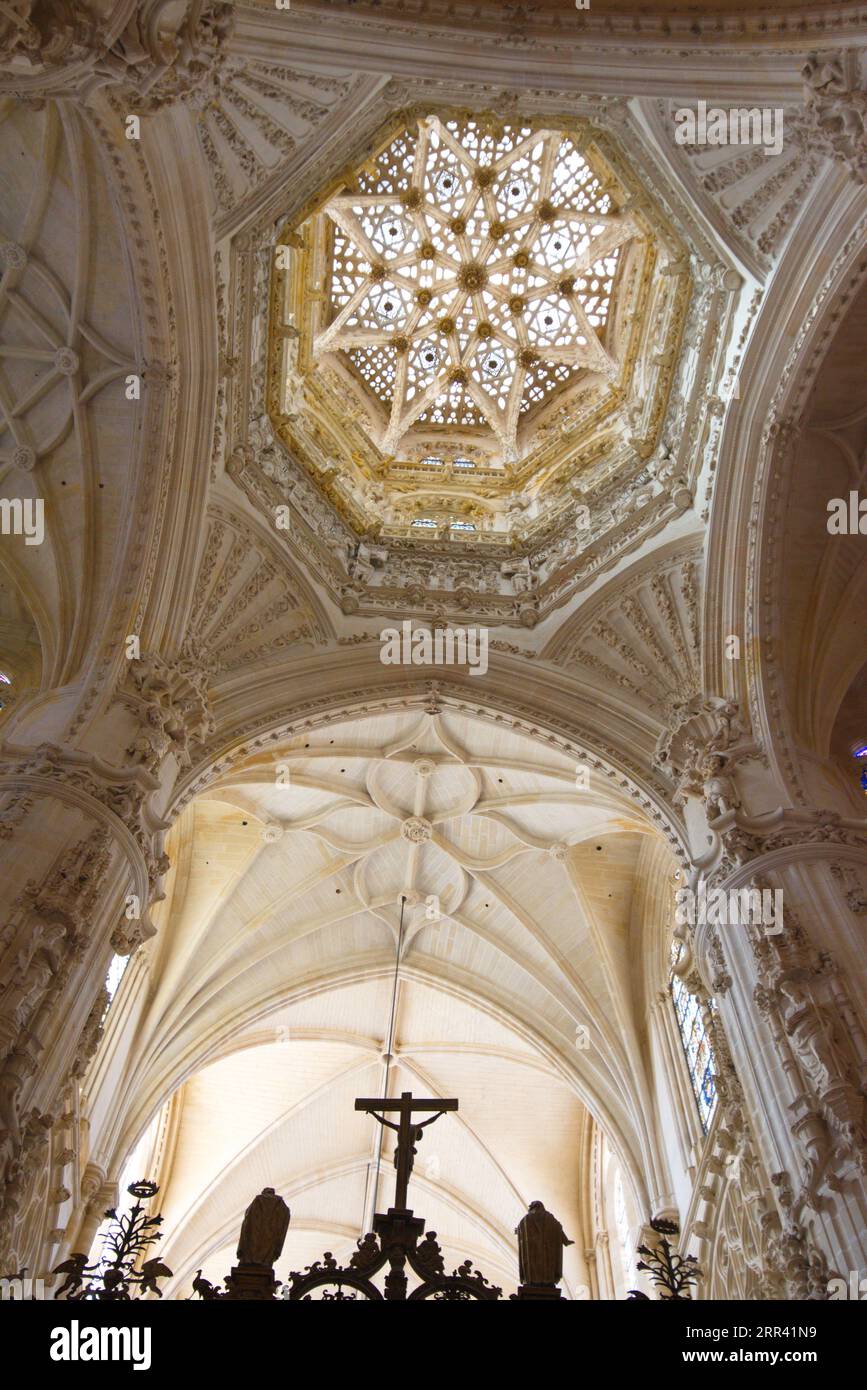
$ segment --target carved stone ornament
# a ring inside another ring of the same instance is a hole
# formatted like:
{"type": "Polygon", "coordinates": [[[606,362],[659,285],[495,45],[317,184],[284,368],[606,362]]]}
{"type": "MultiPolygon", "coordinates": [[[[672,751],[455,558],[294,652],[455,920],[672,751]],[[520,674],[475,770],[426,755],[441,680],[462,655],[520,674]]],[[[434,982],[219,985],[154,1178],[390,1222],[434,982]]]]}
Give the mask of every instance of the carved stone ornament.
{"type": "Polygon", "coordinates": [[[856,915],[864,915],[867,911],[867,888],[863,880],[863,875],[858,872],[853,865],[845,863],[841,864],[835,863],[830,865],[831,875],[840,887],[849,910],[856,915]]]}
{"type": "MultiPolygon", "coordinates": [[[[0,1255],[11,1236],[20,1208],[18,1193],[38,1169],[46,1135],[54,1119],[24,1110],[21,1104],[30,1078],[35,1074],[43,1047],[43,1035],[85,953],[110,863],[112,836],[102,827],[61,854],[43,882],[29,881],[13,904],[8,922],[0,932],[0,1170],[0,1255]]],[[[81,1076],[98,1043],[108,997],[103,990],[94,1005],[77,1042],[68,1077],[81,1076]]]]}
{"type": "Polygon", "coordinates": [[[172,0],[146,0],[131,7],[114,7],[127,13],[119,25],[111,11],[106,19],[96,4],[69,0],[12,0],[0,8],[0,90],[17,90],[28,95],[61,93],[85,95],[105,85],[114,89],[126,109],[141,113],[153,112],[176,101],[192,99],[205,85],[212,83],[225,57],[225,46],[234,24],[233,5],[220,0],[188,1],[179,6],[172,0]]]}
{"type": "Polygon", "coordinates": [[[744,756],[753,746],[741,722],[737,702],[716,697],[699,695],[676,709],[672,726],[659,737],[653,763],[675,786],[674,803],[681,806],[688,795],[702,796],[710,814],[722,802],[741,803],[728,769],[735,756],[744,756]]]}
{"type": "MultiPolygon", "coordinates": [[[[149,806],[150,795],[160,783],[143,768],[133,767],[118,768],[91,754],[65,750],[57,745],[47,742],[29,750],[0,746],[0,778],[25,782],[31,795],[57,796],[81,803],[82,798],[96,804],[91,812],[95,820],[103,820],[98,808],[104,808],[123,823],[135,842],[141,857],[139,864],[132,866],[133,877],[138,881],[143,910],[149,901],[158,901],[159,881],[168,871],[169,863],[161,845],[169,824],[153,814],[149,806]]],[[[154,931],[144,912],[140,923],[141,939],[154,931]]]]}
{"type": "Polygon", "coordinates": [[[750,932],[759,978],[754,990],[754,1000],[768,1027],[790,1088],[789,1114],[792,1133],[804,1161],[805,1177],[796,1204],[817,1208],[822,1191],[837,1191],[847,1179],[867,1171],[867,1039],[840,972],[829,954],[813,950],[792,911],[788,909],[786,932],[776,935],[750,932]]]}
{"type": "Polygon", "coordinates": [[[401,836],[413,844],[421,844],[430,840],[432,833],[432,826],[424,817],[414,816],[404,820],[401,826],[401,836]]]}
{"type": "Polygon", "coordinates": [[[867,183],[867,95],[859,66],[861,56],[856,50],[846,53],[810,54],[802,67],[807,131],[814,147],[844,165],[858,183],[867,183]]]}
{"type": "Polygon", "coordinates": [[[191,748],[204,743],[215,729],[207,691],[210,669],[209,659],[189,638],[178,658],[169,661],[155,653],[146,653],[131,662],[125,689],[134,691],[142,728],[127,750],[128,755],[155,775],[165,756],[172,752],[180,769],[191,766],[191,748]]]}

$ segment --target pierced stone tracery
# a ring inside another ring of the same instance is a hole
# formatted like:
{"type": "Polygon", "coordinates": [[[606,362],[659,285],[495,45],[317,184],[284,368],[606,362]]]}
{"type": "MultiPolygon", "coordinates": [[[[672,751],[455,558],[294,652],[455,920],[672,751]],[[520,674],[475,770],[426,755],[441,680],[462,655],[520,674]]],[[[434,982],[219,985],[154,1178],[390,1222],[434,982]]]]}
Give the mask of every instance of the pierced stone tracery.
{"type": "MultiPolygon", "coordinates": [[[[523,114],[500,118],[488,113],[417,107],[390,120],[279,234],[270,288],[266,402],[273,433],[354,532],[406,547],[400,562],[383,550],[380,589],[406,586],[409,556],[455,542],[469,563],[489,565],[489,574],[474,574],[469,587],[478,594],[502,591],[499,546],[541,549],[571,510],[578,472],[584,500],[619,472],[630,487],[641,460],[651,457],[674,379],[678,343],[694,286],[678,230],[652,198],[607,131],[583,118],[523,114]]],[[[427,589],[429,569],[417,577],[417,587],[427,589]]]]}
{"type": "Polygon", "coordinates": [[[613,211],[611,198],[570,135],[521,125],[487,128],[482,120],[427,117],[393,141],[357,178],[357,188],[330,199],[324,209],[333,226],[329,321],[316,336],[312,353],[342,352],[387,413],[387,422],[379,446],[393,454],[415,423],[489,428],[508,459],[517,457],[520,418],[580,372],[592,371],[613,379],[619,367],[603,341],[620,248],[637,233],[630,219],[613,211]]]}

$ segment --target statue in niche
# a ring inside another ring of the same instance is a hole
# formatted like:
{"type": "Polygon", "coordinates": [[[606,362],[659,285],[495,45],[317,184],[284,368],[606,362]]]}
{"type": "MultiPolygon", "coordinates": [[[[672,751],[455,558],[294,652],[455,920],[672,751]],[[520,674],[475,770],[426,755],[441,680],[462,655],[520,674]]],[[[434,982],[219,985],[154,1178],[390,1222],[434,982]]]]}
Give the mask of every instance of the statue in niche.
{"type": "Polygon", "coordinates": [[[810,997],[804,983],[792,974],[780,980],[779,991],[783,998],[782,1011],[784,1027],[809,1082],[818,1096],[822,1096],[829,1086],[842,1083],[848,1085],[850,1080],[851,1062],[836,1029],[832,1010],[827,1006],[817,1005],[810,997]]]}
{"type": "Polygon", "coordinates": [[[61,956],[61,944],[65,936],[65,930],[60,924],[45,924],[34,934],[35,946],[31,953],[25,951],[19,956],[18,965],[7,984],[0,1001],[0,1016],[19,1027],[23,1025],[44,994],[50,982],[59,969],[61,956]]]}
{"type": "Polygon", "coordinates": [[[289,1207],[273,1188],[267,1187],[253,1199],[244,1216],[237,1251],[238,1264],[249,1264],[272,1268],[281,1254],[291,1215],[289,1207]]]}
{"type": "Polygon", "coordinates": [[[563,1248],[575,1243],[566,1237],[561,1224],[553,1214],[547,1211],[542,1202],[537,1200],[530,1203],[529,1210],[517,1227],[520,1277],[522,1284],[555,1287],[563,1275],[563,1248]]]}
{"type": "Polygon", "coordinates": [[[532,571],[529,558],[523,557],[502,562],[500,566],[500,572],[504,579],[511,582],[511,592],[516,595],[529,594],[536,585],[536,578],[532,571]]]}

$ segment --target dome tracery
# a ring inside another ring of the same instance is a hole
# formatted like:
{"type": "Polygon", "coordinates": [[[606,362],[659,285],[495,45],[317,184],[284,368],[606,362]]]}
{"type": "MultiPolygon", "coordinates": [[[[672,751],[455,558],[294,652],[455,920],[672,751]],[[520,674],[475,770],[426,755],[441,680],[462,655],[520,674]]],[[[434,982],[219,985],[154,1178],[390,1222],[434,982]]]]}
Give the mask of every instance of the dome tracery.
{"type": "Polygon", "coordinates": [[[692,280],[666,268],[687,265],[678,232],[655,206],[605,132],[583,119],[422,110],[402,114],[277,237],[286,254],[272,281],[268,402],[273,431],[357,534],[416,547],[431,541],[512,548],[529,526],[539,538],[569,506],[576,474],[622,467],[634,471],[655,446],[672,380],[692,280]],[[451,498],[431,526],[430,486],[435,471],[437,495],[451,498]],[[628,458],[629,441],[638,436],[643,453],[628,458]]]}
{"type": "Polygon", "coordinates": [[[508,114],[492,115],[480,95],[476,109],[440,104],[405,106],[357,137],[335,172],[334,156],[306,174],[307,194],[284,223],[272,222],[242,315],[253,355],[251,423],[245,445],[230,459],[229,470],[270,518],[272,503],[290,504],[294,538],[345,615],[399,611],[408,594],[431,615],[473,612],[479,620],[530,628],[618,555],[691,505],[697,441],[709,430],[709,400],[731,335],[738,276],[721,302],[715,254],[683,201],[661,177],[638,133],[607,115],[510,107],[508,114]],[[546,360],[566,351],[562,341],[543,342],[545,302],[561,292],[575,295],[609,367],[546,360]],[[551,257],[573,254],[562,242],[566,193],[589,238],[585,259],[602,250],[612,262],[610,287],[592,301],[579,264],[544,265],[535,286],[538,247],[552,238],[551,257]],[[489,248],[467,241],[475,217],[500,238],[511,216],[489,202],[521,156],[536,160],[522,230],[489,248]],[[432,339],[420,330],[431,323],[453,337],[438,338],[441,397],[407,418],[406,395],[395,389],[395,362],[409,384],[412,362],[432,339]],[[470,344],[500,358],[512,394],[514,446],[510,453],[475,401],[481,397],[502,429],[504,417],[473,375],[481,360],[470,344]],[[463,202],[450,181],[441,195],[414,157],[423,136],[441,129],[462,148],[463,202]],[[349,322],[372,314],[405,260],[396,322],[349,322]],[[382,246],[364,255],[343,229],[357,222],[382,246]],[[531,400],[542,371],[562,372],[569,378],[531,400]],[[490,279],[503,243],[508,245],[508,284],[490,279]],[[352,355],[363,352],[382,375],[365,379],[352,355]],[[404,433],[391,450],[382,441],[398,416],[404,433]],[[695,349],[710,323],[714,338],[696,366],[695,349]],[[679,433],[676,418],[686,408],[694,422],[688,437],[679,433]],[[476,410],[477,423],[458,422],[460,401],[476,410]],[[463,262],[447,253],[457,237],[468,244],[463,262]],[[520,339],[509,336],[521,298],[520,339]],[[344,332],[372,339],[340,344],[344,332]],[[404,236],[402,254],[386,254],[404,236]],[[434,405],[446,423],[431,420],[434,405]]]}
{"type": "Polygon", "coordinates": [[[382,407],[386,417],[379,441],[384,452],[399,452],[415,423],[488,428],[507,460],[518,457],[520,421],[583,370],[614,377],[618,366],[604,344],[604,330],[621,246],[637,234],[632,220],[613,211],[612,199],[570,135],[519,124],[487,128],[478,121],[429,117],[394,141],[358,178],[356,188],[326,203],[332,249],[329,321],[314,337],[313,357],[339,350],[382,407]]]}

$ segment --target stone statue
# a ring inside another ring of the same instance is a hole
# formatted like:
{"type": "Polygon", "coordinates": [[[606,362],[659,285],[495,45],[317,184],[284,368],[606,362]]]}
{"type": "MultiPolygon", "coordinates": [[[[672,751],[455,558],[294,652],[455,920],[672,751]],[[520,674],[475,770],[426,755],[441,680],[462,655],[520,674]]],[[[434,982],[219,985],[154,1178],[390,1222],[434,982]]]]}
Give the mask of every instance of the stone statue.
{"type": "Polygon", "coordinates": [[[811,999],[805,984],[790,974],[780,981],[779,992],[783,997],[782,1012],[784,1028],[801,1063],[809,1083],[820,1098],[830,1086],[850,1083],[851,1063],[840,1038],[832,1007],[828,1003],[820,1004],[811,999]]]}
{"type": "Polygon", "coordinates": [[[267,1187],[253,1199],[245,1214],[237,1250],[238,1264],[251,1264],[271,1268],[280,1257],[290,1220],[290,1210],[282,1197],[278,1196],[273,1188],[267,1187]]]}
{"type": "Polygon", "coordinates": [[[726,770],[726,758],[713,752],[707,759],[702,770],[703,776],[703,792],[708,819],[712,820],[730,810],[738,810],[741,806],[741,800],[731,776],[726,770]]]}
{"type": "Polygon", "coordinates": [[[538,1200],[530,1203],[529,1209],[515,1230],[518,1236],[520,1278],[522,1284],[555,1287],[562,1277],[563,1267],[562,1249],[575,1243],[566,1237],[560,1222],[538,1200]]]}

